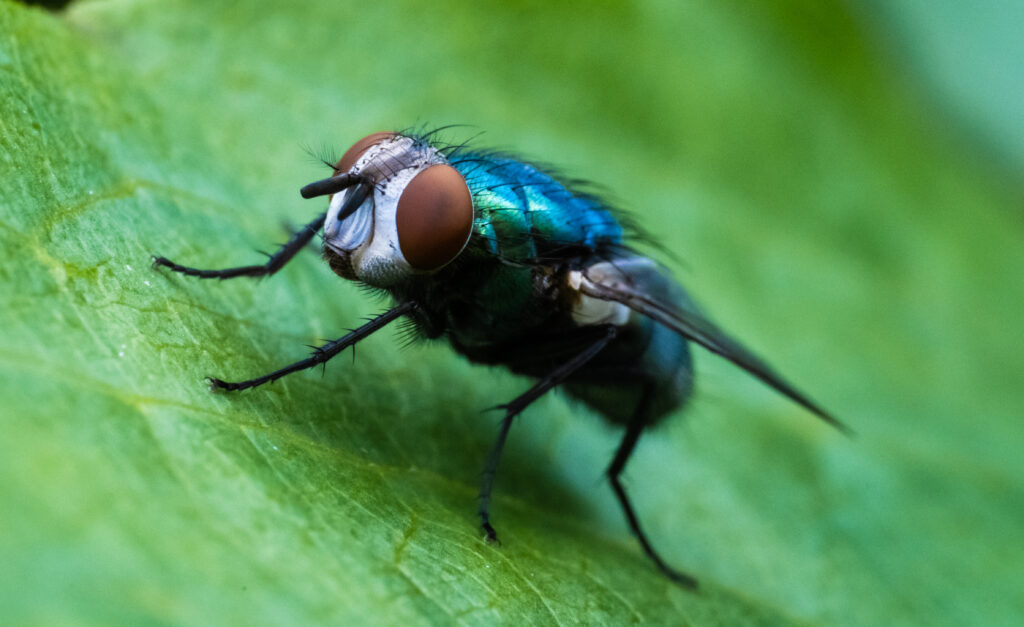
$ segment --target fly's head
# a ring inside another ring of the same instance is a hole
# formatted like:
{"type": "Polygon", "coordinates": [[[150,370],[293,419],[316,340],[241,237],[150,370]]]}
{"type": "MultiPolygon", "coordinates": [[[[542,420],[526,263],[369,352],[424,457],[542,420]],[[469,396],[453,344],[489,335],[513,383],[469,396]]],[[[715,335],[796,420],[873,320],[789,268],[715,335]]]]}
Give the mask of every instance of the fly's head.
{"type": "Polygon", "coordinates": [[[472,198],[465,180],[441,153],[426,143],[404,135],[382,132],[367,136],[352,146],[335,165],[336,176],[307,185],[302,191],[304,198],[331,194],[324,230],[324,254],[332,269],[343,277],[385,289],[419,275],[429,275],[439,270],[455,259],[468,243],[472,231],[474,212],[472,198]]]}

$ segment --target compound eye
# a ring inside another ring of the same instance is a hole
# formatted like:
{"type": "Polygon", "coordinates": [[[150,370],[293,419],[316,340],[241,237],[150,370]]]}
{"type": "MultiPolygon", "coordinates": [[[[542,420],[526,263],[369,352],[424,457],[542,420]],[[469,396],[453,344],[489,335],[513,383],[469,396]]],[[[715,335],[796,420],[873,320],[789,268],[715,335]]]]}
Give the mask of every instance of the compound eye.
{"type": "Polygon", "coordinates": [[[402,254],[413,268],[427,271],[439,269],[455,258],[467,244],[472,230],[473,220],[473,209],[472,198],[463,176],[452,166],[438,164],[431,166],[418,174],[408,183],[398,202],[396,220],[398,239],[402,254]]]}
{"type": "Polygon", "coordinates": [[[382,143],[395,137],[397,135],[392,132],[377,132],[362,138],[346,151],[335,167],[338,172],[348,172],[358,160],[369,148],[382,143]]]}

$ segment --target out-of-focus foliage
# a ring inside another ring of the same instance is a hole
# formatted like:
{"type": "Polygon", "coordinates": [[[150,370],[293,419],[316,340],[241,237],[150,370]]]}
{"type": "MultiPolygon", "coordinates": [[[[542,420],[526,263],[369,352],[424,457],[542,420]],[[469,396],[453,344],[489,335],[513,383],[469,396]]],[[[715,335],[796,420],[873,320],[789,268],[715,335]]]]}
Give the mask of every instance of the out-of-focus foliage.
{"type": "Polygon", "coordinates": [[[988,0],[983,3],[937,2],[930,0],[868,0],[864,2],[848,2],[854,10],[863,11],[865,18],[885,26],[885,32],[878,33],[900,50],[899,64],[910,66],[904,75],[926,82],[930,95],[954,113],[967,132],[982,138],[1004,158],[1011,160],[1017,172],[1024,168],[1024,113],[1019,103],[1024,99],[1024,65],[1018,61],[1024,56],[1024,39],[1020,35],[1020,25],[1024,23],[1024,4],[1016,0],[988,0]]]}
{"type": "Polygon", "coordinates": [[[1024,301],[1020,176],[941,103],[900,53],[899,32],[841,2],[595,3],[212,3],[84,1],[60,15],[0,2],[0,433],[0,618],[3,622],[392,623],[462,622],[950,624],[1007,624],[1020,615],[1024,548],[1015,538],[1024,515],[1021,306],[1024,301]],[[303,357],[306,344],[337,336],[380,307],[306,253],[269,281],[203,282],[149,270],[151,252],[209,267],[246,263],[322,208],[298,198],[297,188],[325,172],[300,146],[335,152],[374,130],[455,121],[487,131],[477,143],[514,149],[600,183],[683,261],[672,267],[711,312],[859,432],[845,439],[711,355],[699,354],[700,391],[692,406],[643,441],[627,475],[651,537],[673,563],[701,577],[701,592],[689,593],[663,579],[634,545],[600,476],[619,434],[556,395],[531,408],[516,427],[501,472],[494,511],[505,545],[487,547],[474,525],[476,481],[497,422],[479,410],[511,398],[529,382],[462,362],[441,344],[401,349],[396,334],[383,332],[319,373],[304,373],[242,395],[211,395],[202,384],[205,374],[246,377],[303,357]]]}

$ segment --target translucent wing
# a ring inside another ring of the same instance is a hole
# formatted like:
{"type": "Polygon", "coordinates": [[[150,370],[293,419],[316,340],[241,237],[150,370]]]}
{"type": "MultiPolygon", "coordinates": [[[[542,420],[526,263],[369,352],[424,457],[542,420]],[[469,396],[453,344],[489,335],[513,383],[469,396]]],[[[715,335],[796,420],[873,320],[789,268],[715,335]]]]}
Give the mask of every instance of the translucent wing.
{"type": "Polygon", "coordinates": [[[849,434],[850,429],[785,380],[767,364],[701,314],[683,294],[677,294],[678,303],[670,302],[664,288],[656,288],[667,280],[651,260],[640,256],[594,264],[581,273],[578,290],[583,294],[601,300],[617,302],[664,325],[688,339],[725,358],[835,427],[849,434]]]}

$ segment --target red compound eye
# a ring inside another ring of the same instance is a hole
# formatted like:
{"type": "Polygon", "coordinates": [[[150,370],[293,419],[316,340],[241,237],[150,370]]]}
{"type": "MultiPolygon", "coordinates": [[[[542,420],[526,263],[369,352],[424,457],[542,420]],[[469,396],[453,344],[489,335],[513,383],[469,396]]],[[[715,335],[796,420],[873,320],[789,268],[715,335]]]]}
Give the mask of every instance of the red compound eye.
{"type": "Polygon", "coordinates": [[[411,266],[419,270],[435,270],[450,262],[462,251],[469,239],[473,223],[473,207],[471,195],[463,177],[455,168],[447,165],[434,165],[416,175],[405,188],[398,202],[396,222],[399,243],[402,253],[411,266]]]}
{"type": "Polygon", "coordinates": [[[357,142],[346,151],[335,167],[338,172],[348,172],[358,160],[369,148],[393,138],[397,135],[392,132],[378,132],[367,136],[357,142]]]}

